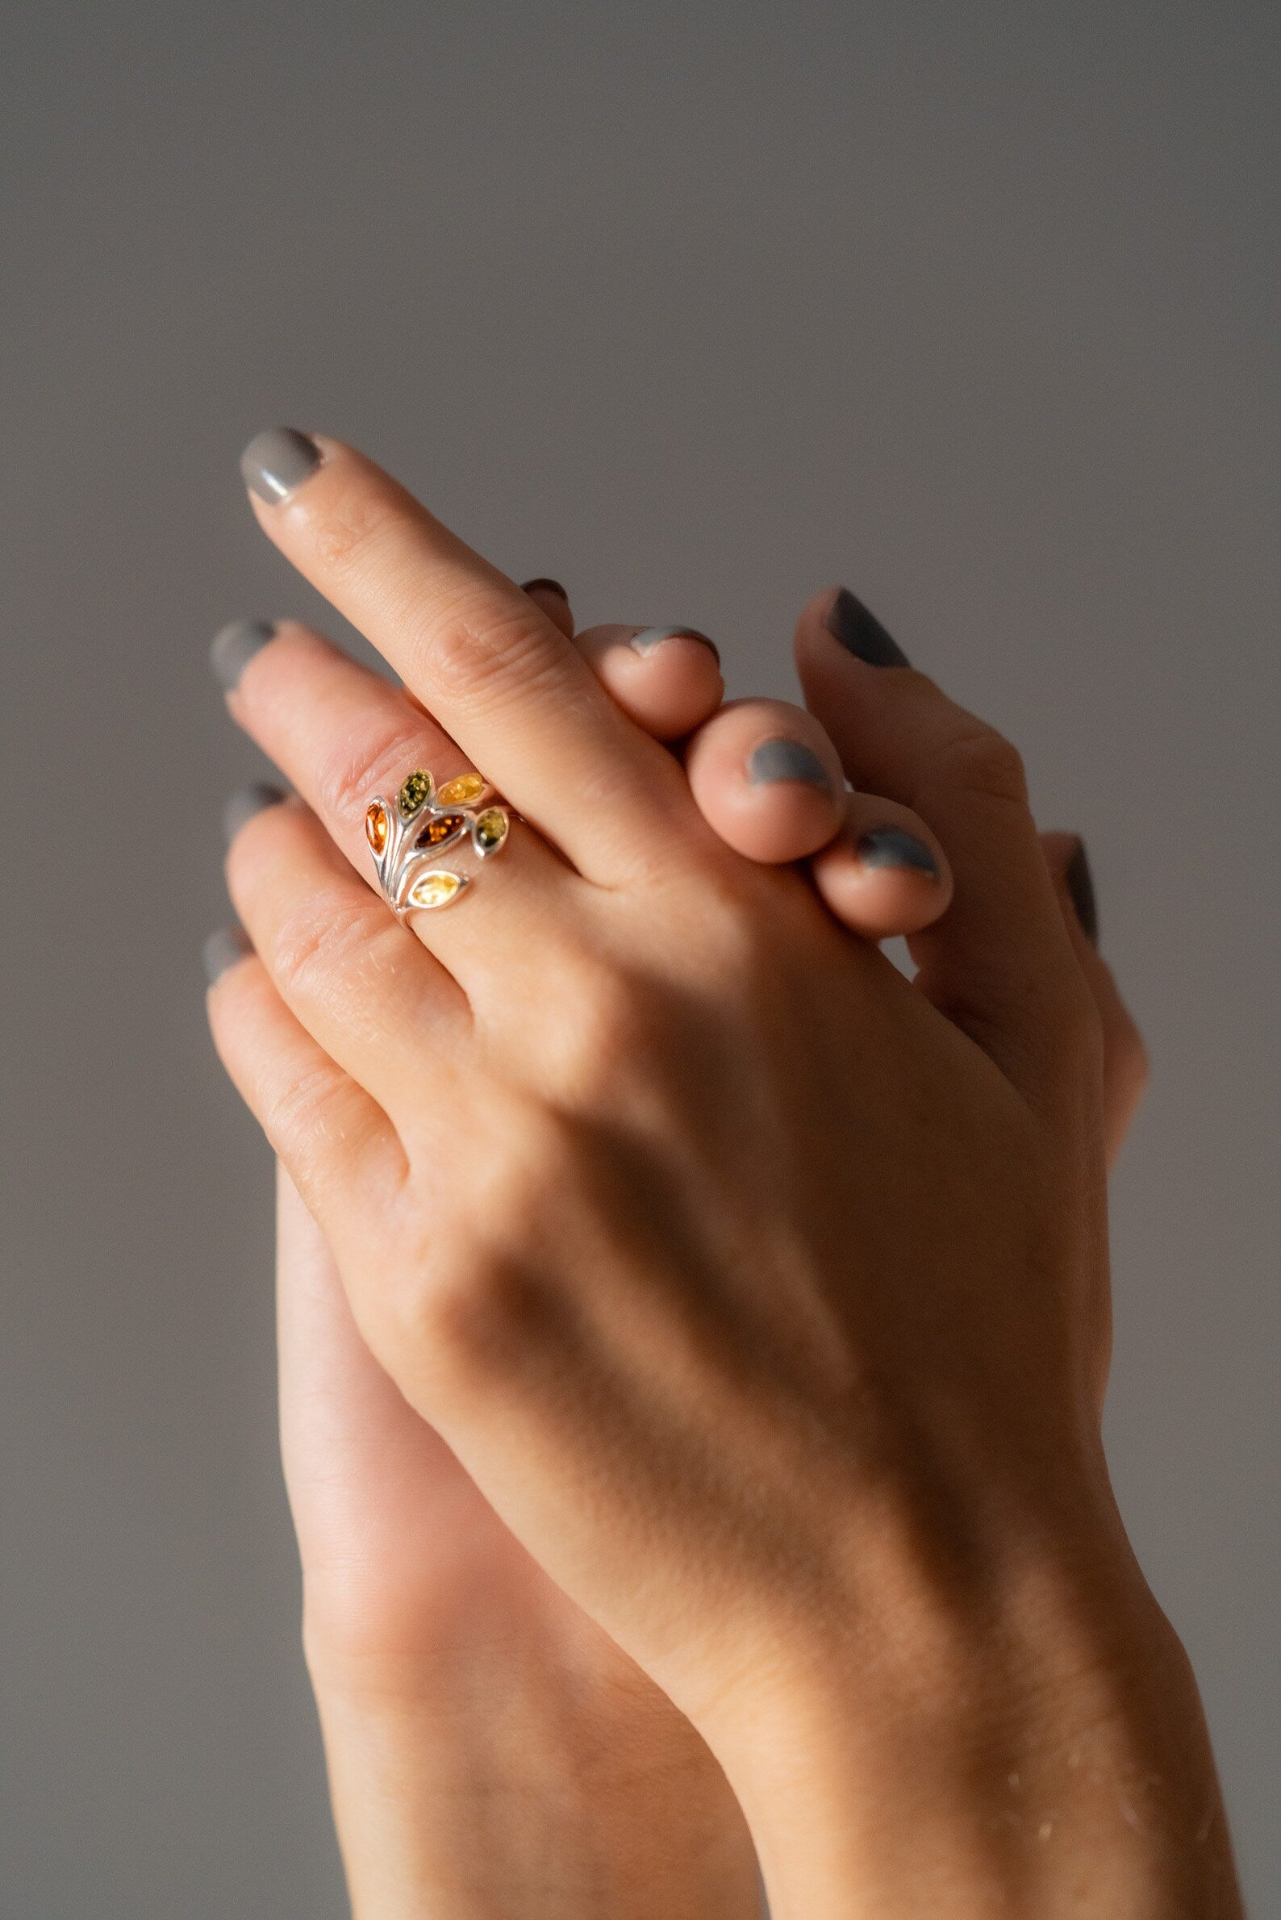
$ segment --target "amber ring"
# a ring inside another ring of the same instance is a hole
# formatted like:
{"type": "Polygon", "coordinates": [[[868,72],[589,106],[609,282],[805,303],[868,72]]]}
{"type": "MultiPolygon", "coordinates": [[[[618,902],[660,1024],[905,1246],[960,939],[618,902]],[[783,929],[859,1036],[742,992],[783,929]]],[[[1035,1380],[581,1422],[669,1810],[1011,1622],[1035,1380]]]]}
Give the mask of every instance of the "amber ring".
{"type": "Polygon", "coordinates": [[[481,864],[501,851],[508,839],[511,815],[491,794],[481,774],[465,773],[438,788],[430,771],[418,769],[408,775],[393,802],[378,795],[366,809],[365,830],[382,895],[399,918],[449,905],[472,883],[481,864]]]}

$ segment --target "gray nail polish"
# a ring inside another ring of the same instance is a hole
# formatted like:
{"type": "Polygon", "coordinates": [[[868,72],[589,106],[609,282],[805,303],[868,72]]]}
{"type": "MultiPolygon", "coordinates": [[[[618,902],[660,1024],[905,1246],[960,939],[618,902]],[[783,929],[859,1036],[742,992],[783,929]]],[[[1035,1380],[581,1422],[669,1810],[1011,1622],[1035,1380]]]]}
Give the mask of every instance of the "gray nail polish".
{"type": "Polygon", "coordinates": [[[1092,944],[1098,945],[1099,927],[1096,895],[1091,871],[1083,840],[1078,837],[1075,848],[1064,874],[1064,882],[1083,931],[1092,944]]]}
{"type": "Polygon", "coordinates": [[[245,619],[225,625],[215,637],[210,647],[209,662],[212,673],[224,690],[229,692],[235,689],[250,659],[273,638],[276,630],[274,623],[258,619],[245,619]]]}
{"type": "Polygon", "coordinates": [[[939,873],[938,864],[928,845],[914,835],[895,827],[885,827],[868,831],[859,838],[856,849],[866,867],[915,871],[937,880],[939,873]]]}
{"type": "Polygon", "coordinates": [[[287,498],[315,471],[321,460],[320,450],[309,437],[291,428],[273,428],[258,434],[246,447],[241,456],[240,466],[245,483],[260,499],[269,504],[276,504],[287,498]]]}
{"type": "Polygon", "coordinates": [[[256,782],[241,788],[231,795],[224,808],[223,823],[225,837],[228,847],[246,823],[257,814],[284,802],[287,797],[285,791],[272,783],[256,782]]]}
{"type": "Polygon", "coordinates": [[[708,648],[719,663],[719,653],[713,641],[700,631],[684,626],[655,626],[638,631],[628,642],[631,648],[643,656],[647,656],[666,640],[678,637],[688,638],[699,642],[708,648]]]}
{"type": "Polygon", "coordinates": [[[208,983],[212,986],[227,970],[249,954],[252,950],[251,943],[240,927],[227,927],[208,935],[203,947],[203,962],[208,983]]]}
{"type": "Polygon", "coordinates": [[[847,588],[840,588],[825,619],[826,630],[849,652],[868,664],[879,667],[910,665],[907,657],[870,611],[847,588]]]}
{"type": "Polygon", "coordinates": [[[527,594],[537,591],[551,592],[568,602],[569,596],[564,586],[556,580],[549,577],[536,577],[522,583],[521,590],[527,594]]]}
{"type": "Polygon", "coordinates": [[[756,786],[781,782],[795,782],[819,786],[832,791],[832,781],[828,770],[811,748],[800,742],[787,739],[776,739],[764,742],[753,751],[749,758],[747,771],[750,784],[756,786]]]}

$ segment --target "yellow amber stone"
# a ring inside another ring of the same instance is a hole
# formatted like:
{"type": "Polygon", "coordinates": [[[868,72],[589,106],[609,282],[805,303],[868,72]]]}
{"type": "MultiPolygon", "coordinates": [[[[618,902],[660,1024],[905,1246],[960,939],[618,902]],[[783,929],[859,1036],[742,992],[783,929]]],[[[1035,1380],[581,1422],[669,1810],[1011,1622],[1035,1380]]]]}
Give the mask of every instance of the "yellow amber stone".
{"type": "Polygon", "coordinates": [[[411,773],[403,783],[398,796],[398,807],[403,817],[409,818],[433,797],[434,785],[433,776],[429,771],[420,769],[411,773]]]}
{"type": "Polygon", "coordinates": [[[476,773],[468,773],[447,782],[439,791],[437,798],[438,804],[449,806],[467,805],[478,797],[484,790],[486,783],[482,776],[476,773]]]}
{"type": "Polygon", "coordinates": [[[375,855],[381,855],[385,849],[388,841],[389,824],[386,812],[381,803],[373,803],[368,807],[365,819],[365,829],[368,842],[375,855]]]}
{"type": "Polygon", "coordinates": [[[441,871],[426,873],[414,883],[409,892],[408,903],[412,908],[428,910],[443,906],[453,899],[463,885],[463,881],[457,874],[441,871]]]}
{"type": "Polygon", "coordinates": [[[495,807],[484,810],[476,817],[475,826],[477,845],[482,853],[492,853],[504,842],[508,829],[508,816],[502,808],[495,807]]]}

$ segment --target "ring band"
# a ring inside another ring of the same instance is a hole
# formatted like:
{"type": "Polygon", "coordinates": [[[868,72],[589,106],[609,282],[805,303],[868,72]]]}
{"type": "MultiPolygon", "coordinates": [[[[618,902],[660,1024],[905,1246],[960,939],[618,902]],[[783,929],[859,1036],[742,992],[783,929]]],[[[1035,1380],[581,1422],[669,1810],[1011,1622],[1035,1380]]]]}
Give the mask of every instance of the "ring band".
{"type": "Polygon", "coordinates": [[[415,912],[437,909],[452,903],[471,882],[479,864],[499,853],[507,842],[511,820],[507,809],[494,800],[482,775],[467,772],[437,788],[431,771],[419,769],[407,775],[393,803],[377,795],[366,808],[365,831],[383,897],[402,921],[415,912]],[[453,856],[448,866],[436,864],[447,853],[453,856]]]}

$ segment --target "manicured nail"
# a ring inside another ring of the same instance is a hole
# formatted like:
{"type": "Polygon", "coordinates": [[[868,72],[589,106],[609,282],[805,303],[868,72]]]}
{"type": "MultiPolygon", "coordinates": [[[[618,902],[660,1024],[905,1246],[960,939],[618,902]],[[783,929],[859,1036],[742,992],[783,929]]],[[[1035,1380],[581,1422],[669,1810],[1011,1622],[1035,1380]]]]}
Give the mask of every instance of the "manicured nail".
{"type": "Polygon", "coordinates": [[[288,796],[283,789],[271,783],[257,781],[234,792],[225,805],[223,816],[223,825],[226,842],[229,846],[247,822],[257,814],[284,802],[288,796]]]}
{"type": "Polygon", "coordinates": [[[244,449],[240,463],[245,484],[267,504],[276,504],[288,498],[317,468],[321,459],[320,450],[308,436],[291,428],[273,428],[258,434],[244,449]]]}
{"type": "Polygon", "coordinates": [[[856,843],[856,849],[864,865],[871,868],[916,871],[936,880],[939,876],[938,864],[929,846],[914,835],[895,827],[885,827],[864,833],[856,843]]]}
{"type": "Polygon", "coordinates": [[[679,637],[695,640],[709,649],[719,664],[719,653],[713,641],[700,631],[684,626],[655,626],[641,630],[634,634],[628,643],[631,648],[643,656],[647,656],[666,640],[679,637]]]}
{"type": "Polygon", "coordinates": [[[1083,931],[1092,944],[1098,945],[1099,926],[1096,894],[1091,871],[1083,840],[1078,837],[1074,851],[1064,873],[1064,882],[1083,931]]]}
{"type": "Polygon", "coordinates": [[[209,662],[212,673],[224,690],[229,692],[235,689],[250,659],[273,638],[276,630],[274,623],[258,619],[245,619],[225,625],[215,637],[210,647],[209,662]]]}
{"type": "Polygon", "coordinates": [[[203,949],[203,961],[208,983],[210,987],[231,967],[252,952],[251,943],[240,927],[228,927],[214,932],[206,939],[203,949]]]}
{"type": "Polygon", "coordinates": [[[831,793],[832,779],[827,769],[814,751],[802,742],[786,739],[774,739],[762,743],[750,755],[747,768],[750,785],[757,786],[781,782],[796,782],[822,787],[831,793]]]}
{"type": "Polygon", "coordinates": [[[846,650],[868,664],[879,667],[910,665],[907,657],[866,606],[846,588],[840,588],[836,595],[825,619],[826,629],[846,650]]]}
{"type": "Polygon", "coordinates": [[[552,592],[568,603],[569,597],[567,590],[561,583],[549,577],[537,577],[522,583],[522,590],[528,594],[537,591],[552,592]]]}

